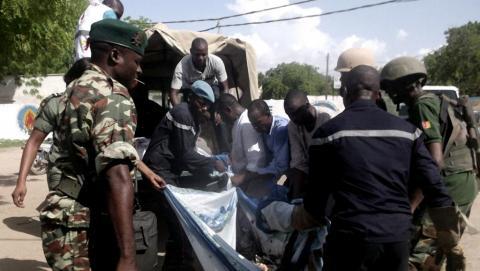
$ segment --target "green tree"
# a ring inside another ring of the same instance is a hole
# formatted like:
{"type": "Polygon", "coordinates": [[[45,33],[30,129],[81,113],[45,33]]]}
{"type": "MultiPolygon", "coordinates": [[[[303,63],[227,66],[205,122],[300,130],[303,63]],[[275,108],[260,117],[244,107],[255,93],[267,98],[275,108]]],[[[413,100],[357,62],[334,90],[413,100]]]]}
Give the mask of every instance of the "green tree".
{"type": "Polygon", "coordinates": [[[474,96],[480,96],[480,22],[470,22],[465,25],[447,30],[445,33],[447,41],[447,44],[425,57],[424,61],[426,65],[429,77],[428,84],[439,85],[453,85],[457,86],[462,94],[468,94],[474,96]]]}
{"type": "Polygon", "coordinates": [[[259,75],[259,82],[262,86],[262,99],[283,99],[288,91],[293,89],[297,89],[305,91],[310,95],[317,95],[330,93],[331,89],[328,78],[324,75],[319,73],[316,67],[306,64],[302,64],[294,62],[290,63],[284,63],[280,64],[275,68],[269,70],[264,74],[259,75]]]}
{"type": "Polygon", "coordinates": [[[0,35],[1,39],[0,46],[0,79],[7,75],[25,75],[29,76],[44,75],[50,73],[64,73],[73,62],[73,43],[76,26],[79,17],[87,5],[88,1],[54,0],[8,0],[0,2],[0,35]]]}
{"type": "Polygon", "coordinates": [[[123,19],[124,21],[136,26],[141,29],[144,29],[149,28],[154,25],[154,22],[150,19],[146,17],[141,16],[137,19],[135,19],[129,16],[128,16],[123,19]]]}

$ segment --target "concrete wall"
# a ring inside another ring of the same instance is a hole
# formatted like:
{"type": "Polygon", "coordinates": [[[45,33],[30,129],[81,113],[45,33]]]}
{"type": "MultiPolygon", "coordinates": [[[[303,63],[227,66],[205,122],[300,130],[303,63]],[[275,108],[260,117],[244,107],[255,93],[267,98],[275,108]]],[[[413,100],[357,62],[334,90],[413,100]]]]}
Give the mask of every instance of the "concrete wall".
{"type": "Polygon", "coordinates": [[[32,128],[34,119],[39,105],[42,99],[53,93],[62,92],[65,90],[65,84],[63,81],[62,75],[49,75],[42,78],[34,78],[40,82],[41,82],[41,86],[36,88],[39,90],[40,99],[34,96],[23,93],[28,91],[32,88],[25,85],[17,86],[13,77],[8,77],[0,82],[0,139],[28,139],[28,130],[32,128]]]}

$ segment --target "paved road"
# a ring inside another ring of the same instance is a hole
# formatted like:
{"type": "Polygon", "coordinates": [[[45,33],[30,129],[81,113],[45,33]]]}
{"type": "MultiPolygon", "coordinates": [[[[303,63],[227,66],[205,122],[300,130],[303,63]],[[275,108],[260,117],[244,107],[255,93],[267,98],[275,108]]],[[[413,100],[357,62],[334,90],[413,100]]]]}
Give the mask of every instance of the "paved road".
{"type": "MultiPolygon", "coordinates": [[[[0,149],[0,254],[0,271],[26,271],[49,270],[44,258],[39,237],[40,227],[36,208],[43,200],[48,190],[45,175],[37,176],[29,176],[27,183],[27,194],[25,202],[26,208],[18,208],[13,205],[10,195],[14,188],[16,182],[21,154],[21,148],[8,148],[4,149],[0,149]]],[[[466,234],[462,240],[463,246],[468,260],[467,265],[467,270],[480,270],[480,251],[478,247],[480,244],[480,234],[472,235],[466,234]]],[[[480,228],[480,200],[477,199],[471,217],[471,222],[475,225],[480,228]]]]}

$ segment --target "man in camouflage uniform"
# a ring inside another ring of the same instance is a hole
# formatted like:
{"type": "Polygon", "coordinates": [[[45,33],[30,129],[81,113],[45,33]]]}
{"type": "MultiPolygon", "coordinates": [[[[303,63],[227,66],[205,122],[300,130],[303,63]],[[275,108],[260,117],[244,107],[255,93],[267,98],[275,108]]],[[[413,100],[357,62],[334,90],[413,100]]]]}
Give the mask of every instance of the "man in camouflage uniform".
{"type": "MultiPolygon", "coordinates": [[[[382,88],[386,90],[396,103],[404,102],[409,108],[409,121],[422,130],[425,135],[425,142],[430,153],[440,168],[445,184],[449,193],[462,213],[468,217],[478,190],[475,178],[473,151],[467,143],[469,135],[467,131],[468,125],[464,120],[453,108],[445,98],[441,98],[431,93],[424,92],[421,87],[426,83],[427,75],[424,65],[416,59],[411,57],[399,57],[386,64],[382,71],[382,88]],[[441,118],[443,113],[446,119],[441,118]]],[[[449,251],[439,251],[437,243],[437,236],[429,216],[421,216],[421,223],[418,233],[418,241],[411,253],[410,262],[423,271],[438,267],[441,257],[434,257],[445,253],[447,261],[447,270],[465,270],[465,258],[461,247],[457,246],[449,251]]],[[[415,208],[416,202],[415,197],[412,202],[415,208]]]]}
{"type": "Polygon", "coordinates": [[[46,134],[54,130],[52,149],[49,155],[48,176],[48,184],[50,192],[46,198],[47,205],[40,211],[41,231],[41,235],[44,253],[48,263],[54,270],[89,270],[88,249],[87,234],[89,223],[89,209],[81,204],[57,191],[56,188],[61,181],[62,173],[60,166],[55,162],[68,159],[68,152],[62,149],[59,144],[62,140],[62,134],[56,132],[56,128],[60,126],[60,112],[63,112],[65,108],[65,97],[61,95],[56,95],[44,100],[35,123],[35,127],[46,134]]]}
{"type": "MultiPolygon", "coordinates": [[[[89,270],[87,232],[89,221],[89,209],[78,204],[73,204],[69,198],[61,198],[62,194],[55,190],[61,179],[61,170],[56,161],[68,158],[68,152],[60,151],[61,136],[57,131],[61,121],[61,115],[65,108],[65,97],[60,94],[52,94],[43,100],[40,105],[35,122],[34,128],[25,146],[22,156],[17,184],[12,194],[15,205],[24,208],[23,201],[27,191],[26,186],[26,178],[40,145],[49,133],[53,131],[53,143],[48,158],[47,180],[50,193],[46,196],[48,204],[40,213],[42,243],[47,262],[53,270],[89,270]],[[69,208],[60,210],[61,206],[69,206],[69,208]]],[[[72,81],[80,77],[90,63],[90,59],[81,59],[74,63],[64,77],[64,81],[67,85],[72,81]]]]}
{"type": "MultiPolygon", "coordinates": [[[[62,151],[59,145],[61,137],[58,133],[54,132],[53,137],[54,141],[48,159],[49,160],[47,174],[48,186],[50,191],[46,198],[47,206],[40,211],[41,231],[42,245],[47,262],[53,270],[89,270],[87,234],[89,223],[89,210],[74,200],[61,194],[56,188],[60,182],[61,178],[61,170],[55,163],[58,158],[60,160],[68,157],[68,152],[62,151]]],[[[33,138],[36,138],[36,133],[39,133],[42,139],[39,143],[51,132],[56,130],[59,124],[60,120],[58,112],[62,112],[65,107],[65,102],[64,97],[59,94],[54,94],[42,100],[34,127],[33,138]]],[[[22,170],[22,168],[19,173],[19,181],[17,185],[18,189],[22,187],[20,179],[22,172],[28,172],[29,165],[22,170]]]]}
{"type": "MultiPolygon", "coordinates": [[[[132,216],[133,212],[133,186],[130,172],[138,159],[136,151],[132,146],[136,123],[136,111],[128,90],[135,88],[137,73],[141,72],[139,66],[146,44],[145,34],[139,29],[121,21],[110,19],[106,19],[92,25],[90,36],[92,55],[92,64],[81,77],[70,84],[65,92],[66,107],[59,131],[61,138],[60,150],[69,154],[68,158],[57,162],[62,170],[61,182],[57,188],[59,192],[48,199],[49,204],[41,216],[57,219],[74,229],[89,225],[76,223],[77,219],[89,218],[83,207],[88,204],[92,213],[90,225],[93,230],[89,244],[90,265],[93,270],[136,270],[132,216]]],[[[52,242],[48,249],[57,255],[58,241],[53,228],[50,232],[52,242]]],[[[65,237],[77,241],[84,240],[84,235],[74,235],[65,237]]]]}

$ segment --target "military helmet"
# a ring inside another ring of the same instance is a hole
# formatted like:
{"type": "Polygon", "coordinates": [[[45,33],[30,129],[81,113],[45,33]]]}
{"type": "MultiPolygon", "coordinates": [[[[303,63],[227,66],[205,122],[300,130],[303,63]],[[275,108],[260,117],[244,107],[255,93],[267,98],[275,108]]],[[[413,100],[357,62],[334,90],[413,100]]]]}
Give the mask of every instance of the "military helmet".
{"type": "MultiPolygon", "coordinates": [[[[386,64],[383,68],[381,72],[381,82],[388,81],[392,81],[409,76],[414,76],[423,77],[426,79],[427,75],[426,69],[423,63],[413,57],[403,56],[404,57],[399,57],[392,60],[386,64]]],[[[427,80],[422,80],[424,85],[427,80]]]]}
{"type": "Polygon", "coordinates": [[[371,50],[364,48],[350,48],[342,53],[339,57],[337,63],[337,67],[336,65],[335,71],[340,72],[348,72],[355,67],[361,65],[365,65],[370,66],[375,68],[375,61],[373,53],[371,50]]]}

